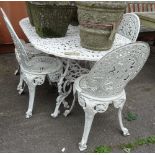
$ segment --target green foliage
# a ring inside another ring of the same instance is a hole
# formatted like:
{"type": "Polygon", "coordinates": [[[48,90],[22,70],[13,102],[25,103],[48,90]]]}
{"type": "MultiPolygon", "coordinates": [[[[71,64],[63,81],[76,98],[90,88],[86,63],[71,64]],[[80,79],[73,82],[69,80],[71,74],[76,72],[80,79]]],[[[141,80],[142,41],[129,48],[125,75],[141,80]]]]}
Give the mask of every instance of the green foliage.
{"type": "Polygon", "coordinates": [[[127,144],[123,144],[121,145],[121,149],[125,152],[130,153],[132,149],[133,150],[134,150],[136,146],[134,143],[129,143],[127,144]]]}
{"type": "Polygon", "coordinates": [[[135,149],[136,147],[141,146],[147,144],[155,144],[155,136],[153,135],[154,136],[150,136],[145,138],[141,138],[136,140],[132,143],[124,144],[121,145],[121,147],[125,152],[129,152],[135,149]]]}
{"type": "Polygon", "coordinates": [[[141,139],[136,140],[135,145],[138,145],[136,146],[141,145],[147,144],[147,139],[143,138],[141,139]]]}
{"type": "Polygon", "coordinates": [[[126,117],[124,118],[127,119],[129,121],[137,120],[138,115],[131,112],[128,112],[126,117]]]}
{"type": "MultiPolygon", "coordinates": [[[[133,142],[127,143],[128,144],[123,144],[115,146],[115,147],[119,147],[125,152],[129,153],[135,149],[140,146],[151,144],[155,144],[155,135],[153,135],[145,138],[141,138],[137,139],[133,142]]],[[[108,153],[112,152],[112,147],[103,145],[103,146],[96,147],[95,151],[93,152],[98,153],[108,153]]]]}
{"type": "Polygon", "coordinates": [[[112,152],[112,148],[108,146],[103,145],[103,146],[96,147],[95,152],[96,153],[108,153],[112,152]]]}
{"type": "Polygon", "coordinates": [[[155,144],[155,136],[150,136],[147,138],[147,142],[153,144],[155,144]]]}
{"type": "Polygon", "coordinates": [[[126,144],[122,144],[121,147],[123,150],[125,148],[134,149],[135,145],[133,143],[130,143],[126,144]]]}

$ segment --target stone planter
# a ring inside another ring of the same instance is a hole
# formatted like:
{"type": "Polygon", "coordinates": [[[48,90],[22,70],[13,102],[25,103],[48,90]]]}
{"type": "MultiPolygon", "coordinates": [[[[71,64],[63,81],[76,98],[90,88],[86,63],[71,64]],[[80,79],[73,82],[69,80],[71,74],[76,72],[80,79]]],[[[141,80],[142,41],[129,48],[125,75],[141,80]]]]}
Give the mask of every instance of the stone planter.
{"type": "Polygon", "coordinates": [[[81,1],[83,2],[77,2],[78,10],[78,18],[80,25],[80,30],[81,46],[85,48],[98,51],[107,50],[111,48],[115,35],[118,26],[123,16],[123,14],[127,6],[127,2],[119,2],[115,1],[115,2],[110,1],[100,2],[87,2],[81,1]]]}
{"type": "Polygon", "coordinates": [[[72,15],[70,23],[71,25],[75,26],[79,25],[78,19],[78,15],[77,10],[78,9],[76,5],[75,1],[70,1],[70,5],[72,6],[72,15]]]}
{"type": "Polygon", "coordinates": [[[34,26],[33,18],[31,10],[32,10],[31,7],[31,2],[27,1],[26,0],[27,11],[31,25],[34,26]]]}
{"type": "Polygon", "coordinates": [[[72,10],[72,15],[70,23],[72,26],[76,26],[79,25],[78,19],[77,8],[75,5],[72,10]]]}
{"type": "Polygon", "coordinates": [[[64,37],[66,33],[72,16],[73,8],[67,1],[42,1],[38,2],[34,1],[35,2],[30,1],[31,5],[30,10],[32,18],[33,18],[32,23],[34,24],[36,31],[40,37],[51,37],[49,38],[56,37],[64,37]]]}

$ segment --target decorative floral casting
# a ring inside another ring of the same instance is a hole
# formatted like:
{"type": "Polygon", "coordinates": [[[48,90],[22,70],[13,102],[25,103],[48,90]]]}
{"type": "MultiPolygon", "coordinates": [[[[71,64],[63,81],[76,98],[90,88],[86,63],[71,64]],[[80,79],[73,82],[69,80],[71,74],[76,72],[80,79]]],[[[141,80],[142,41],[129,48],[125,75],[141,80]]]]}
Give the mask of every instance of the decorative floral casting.
{"type": "Polygon", "coordinates": [[[39,35],[37,35],[34,27],[32,27],[28,19],[29,18],[26,18],[22,20],[21,19],[20,24],[31,43],[35,45],[36,48],[40,50],[45,52],[45,53],[54,55],[59,57],[73,59],[78,60],[82,60],[97,61],[99,60],[108,53],[112,51],[112,50],[129,43],[131,43],[131,40],[123,36],[118,33],[116,34],[114,42],[112,48],[109,50],[101,52],[89,50],[81,47],[80,44],[79,27],[77,26],[69,26],[66,36],[61,38],[50,38],[44,39],[37,36],[39,35]]]}

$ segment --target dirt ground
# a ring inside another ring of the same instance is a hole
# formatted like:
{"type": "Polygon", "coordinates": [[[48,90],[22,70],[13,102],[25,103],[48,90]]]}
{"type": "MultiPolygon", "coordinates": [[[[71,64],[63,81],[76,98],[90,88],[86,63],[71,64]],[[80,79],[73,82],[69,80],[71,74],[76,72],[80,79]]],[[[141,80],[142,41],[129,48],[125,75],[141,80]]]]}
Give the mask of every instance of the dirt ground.
{"type": "MultiPolygon", "coordinates": [[[[32,118],[28,119],[25,119],[25,114],[28,104],[28,92],[27,88],[23,95],[19,96],[16,90],[17,85],[19,81],[19,74],[17,77],[13,74],[17,65],[17,63],[14,54],[4,54],[0,56],[0,152],[60,152],[64,147],[66,152],[80,152],[78,148],[78,143],[81,139],[84,125],[84,112],[77,102],[75,107],[70,115],[66,118],[61,114],[58,118],[54,119],[49,115],[54,111],[57,95],[57,91],[55,87],[51,87],[46,81],[44,85],[37,87],[34,110],[32,118]]],[[[104,145],[112,146],[112,152],[124,152],[117,146],[120,144],[133,142],[135,139],[155,135],[155,63],[155,50],[152,50],[149,59],[140,73],[135,79],[128,84],[126,88],[127,100],[123,110],[123,120],[126,127],[128,128],[131,135],[127,137],[122,136],[120,130],[117,117],[117,110],[111,107],[105,113],[96,115],[93,124],[89,137],[88,144],[88,149],[84,152],[94,152],[94,150],[97,146],[104,145]],[[124,118],[129,111],[138,115],[137,120],[132,121],[128,121],[124,118]]],[[[131,152],[155,152],[155,144],[151,144],[147,145],[144,145],[137,148],[131,152]]],[[[72,100],[72,95],[67,99],[70,103],[72,100]]],[[[61,107],[61,112],[63,112],[65,108],[61,107]]]]}

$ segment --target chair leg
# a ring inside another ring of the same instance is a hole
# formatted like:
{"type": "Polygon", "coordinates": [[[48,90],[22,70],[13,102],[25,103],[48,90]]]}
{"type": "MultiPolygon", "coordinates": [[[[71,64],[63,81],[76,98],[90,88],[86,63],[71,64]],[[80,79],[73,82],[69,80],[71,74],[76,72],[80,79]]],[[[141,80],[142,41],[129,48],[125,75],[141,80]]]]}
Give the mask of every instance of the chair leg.
{"type": "Polygon", "coordinates": [[[17,87],[17,90],[20,95],[23,93],[25,85],[22,73],[21,71],[20,75],[20,79],[19,83],[17,87]]]}
{"type": "Polygon", "coordinates": [[[81,142],[79,143],[79,147],[80,151],[82,151],[86,149],[87,149],[87,144],[86,146],[88,138],[92,124],[95,114],[95,112],[91,109],[86,107],[86,109],[84,109],[85,113],[85,121],[84,130],[81,142]]]}
{"type": "Polygon", "coordinates": [[[80,151],[85,151],[83,150],[87,149],[87,144],[86,146],[88,139],[89,134],[92,124],[92,123],[94,119],[95,113],[91,111],[93,110],[89,109],[86,108],[84,111],[85,111],[85,121],[84,130],[81,142],[79,143],[79,147],[80,151]]]}
{"type": "Polygon", "coordinates": [[[124,105],[126,101],[126,95],[125,91],[124,91],[120,98],[113,101],[114,107],[119,109],[118,112],[118,114],[119,124],[124,136],[126,136],[130,135],[130,134],[127,128],[125,127],[124,127],[122,119],[122,112],[124,105]]]}
{"type": "Polygon", "coordinates": [[[28,109],[26,113],[26,118],[30,118],[32,115],[33,108],[35,95],[36,86],[38,85],[42,85],[44,83],[45,79],[45,76],[47,75],[36,75],[25,73],[24,72],[25,76],[24,74],[24,80],[28,86],[29,92],[29,102],[28,109]]]}
{"type": "Polygon", "coordinates": [[[121,106],[120,108],[119,106],[118,115],[120,127],[122,131],[124,136],[126,136],[130,135],[130,134],[127,128],[124,127],[122,119],[122,112],[123,106],[121,106]]]}
{"type": "Polygon", "coordinates": [[[29,102],[28,109],[26,113],[26,118],[30,118],[32,115],[33,108],[35,95],[35,91],[36,85],[34,85],[30,82],[28,82],[27,85],[28,85],[29,93],[29,102]]]}

